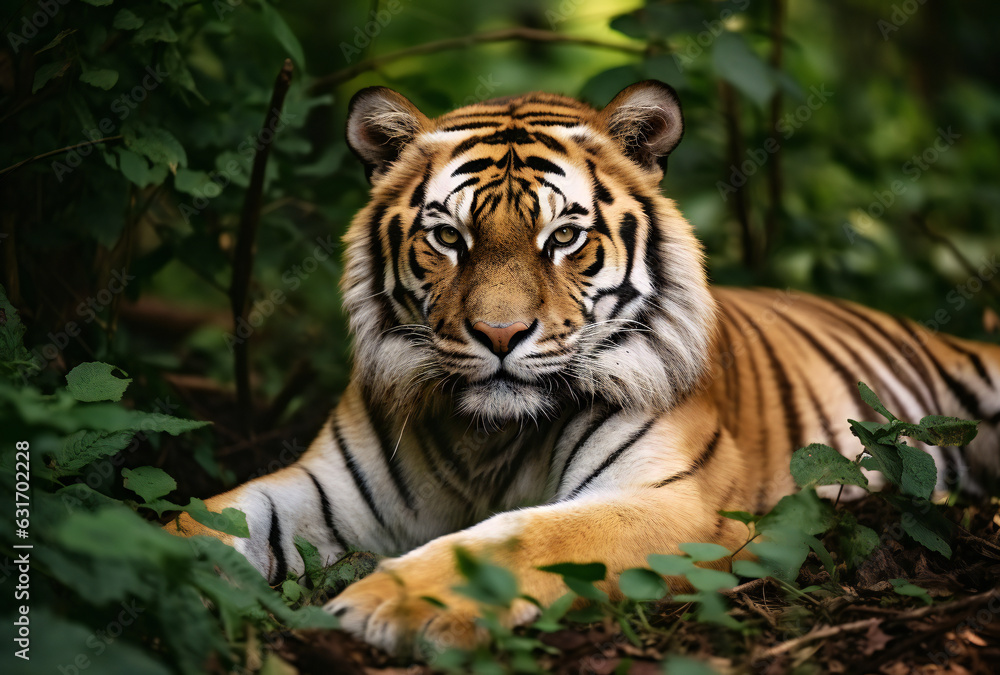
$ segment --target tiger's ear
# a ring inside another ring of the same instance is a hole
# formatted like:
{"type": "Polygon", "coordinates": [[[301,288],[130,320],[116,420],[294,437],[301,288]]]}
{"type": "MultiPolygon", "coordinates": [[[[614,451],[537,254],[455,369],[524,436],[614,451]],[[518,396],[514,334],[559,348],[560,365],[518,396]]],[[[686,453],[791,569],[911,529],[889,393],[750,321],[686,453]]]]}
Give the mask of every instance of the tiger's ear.
{"type": "Polygon", "coordinates": [[[600,113],[599,121],[608,134],[618,142],[624,154],[648,171],[666,171],[666,158],[679,143],[683,134],[683,118],[678,97],[674,89],[667,84],[654,80],[647,80],[632,85],[621,91],[600,113]]]}
{"type": "Polygon", "coordinates": [[[414,139],[420,131],[429,127],[429,120],[404,96],[388,88],[376,86],[363,89],[354,95],[349,104],[347,127],[348,144],[364,165],[369,181],[374,183],[398,157],[406,145],[414,139]]]}

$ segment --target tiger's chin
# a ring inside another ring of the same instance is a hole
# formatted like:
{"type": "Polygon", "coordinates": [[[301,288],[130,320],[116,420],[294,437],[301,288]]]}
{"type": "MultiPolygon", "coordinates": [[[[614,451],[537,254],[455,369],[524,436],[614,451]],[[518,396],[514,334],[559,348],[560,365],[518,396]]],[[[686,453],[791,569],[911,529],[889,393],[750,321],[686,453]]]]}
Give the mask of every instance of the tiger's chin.
{"type": "Polygon", "coordinates": [[[544,385],[496,378],[467,384],[460,390],[455,393],[456,410],[462,415],[471,417],[487,425],[498,427],[510,422],[544,419],[556,416],[561,406],[562,398],[559,393],[544,385]]]}

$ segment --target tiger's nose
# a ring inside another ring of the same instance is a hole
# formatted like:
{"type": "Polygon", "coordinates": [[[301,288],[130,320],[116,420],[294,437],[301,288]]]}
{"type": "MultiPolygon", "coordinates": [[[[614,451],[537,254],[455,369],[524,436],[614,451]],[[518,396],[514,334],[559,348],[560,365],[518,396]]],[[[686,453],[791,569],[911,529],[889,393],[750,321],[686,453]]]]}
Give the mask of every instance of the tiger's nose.
{"type": "Polygon", "coordinates": [[[537,322],[533,322],[531,328],[523,322],[516,322],[503,326],[493,326],[481,321],[471,326],[471,335],[502,358],[508,353],[525,337],[529,334],[530,330],[537,322]]]}

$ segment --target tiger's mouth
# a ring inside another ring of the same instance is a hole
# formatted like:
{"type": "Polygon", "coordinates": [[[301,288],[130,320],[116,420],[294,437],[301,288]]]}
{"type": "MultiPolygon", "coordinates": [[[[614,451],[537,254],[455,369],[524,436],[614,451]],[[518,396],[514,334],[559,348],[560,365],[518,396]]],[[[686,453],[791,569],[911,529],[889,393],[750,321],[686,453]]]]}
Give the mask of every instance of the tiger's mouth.
{"type": "Polygon", "coordinates": [[[570,397],[566,383],[547,377],[532,381],[526,380],[501,369],[486,378],[472,381],[461,377],[453,390],[458,411],[497,424],[526,419],[551,418],[558,412],[564,401],[570,397]]]}

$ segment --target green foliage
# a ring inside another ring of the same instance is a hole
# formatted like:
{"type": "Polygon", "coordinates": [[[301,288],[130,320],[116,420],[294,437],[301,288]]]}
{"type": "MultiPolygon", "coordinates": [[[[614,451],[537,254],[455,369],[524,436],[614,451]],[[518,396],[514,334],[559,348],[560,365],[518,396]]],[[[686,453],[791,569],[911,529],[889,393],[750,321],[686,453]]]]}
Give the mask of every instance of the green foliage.
{"type": "Polygon", "coordinates": [[[132,380],[124,373],[115,367],[105,363],[85,363],[76,367],[66,375],[67,391],[79,401],[87,402],[104,401],[119,401],[132,380]]]}
{"type": "MultiPolygon", "coordinates": [[[[114,366],[97,362],[78,365],[67,377],[67,386],[45,395],[31,386],[0,385],[0,414],[11,423],[0,426],[0,444],[28,452],[31,490],[26,497],[30,515],[26,539],[14,539],[13,527],[3,532],[3,553],[13,559],[16,543],[31,543],[30,607],[33,626],[31,659],[34,666],[48,671],[82,667],[80,657],[101,673],[202,673],[209,658],[237,666],[250,657],[235,648],[254,631],[270,632],[280,628],[335,628],[336,620],[317,607],[306,606],[300,597],[286,599],[298,606],[291,609],[240,553],[214,539],[174,537],[139,515],[141,511],[185,510],[205,525],[238,536],[248,536],[245,516],[234,508],[212,514],[199,499],[182,508],[162,499],[177,488],[175,480],[159,467],[142,466],[114,471],[124,453],[149,451],[138,442],[152,443],[157,433],[184,434],[207,424],[162,413],[146,413],[99,401],[119,400],[129,381],[116,376],[114,366]],[[131,491],[142,504],[123,498],[131,491]]],[[[15,341],[23,332],[16,312],[10,311],[0,330],[1,358],[16,357],[20,351],[15,341]]],[[[0,500],[14,504],[15,471],[14,452],[0,454],[0,500]]],[[[308,572],[315,582],[319,562],[314,549],[305,551],[308,572]]],[[[0,306],[10,306],[0,288],[0,306]]]]}

